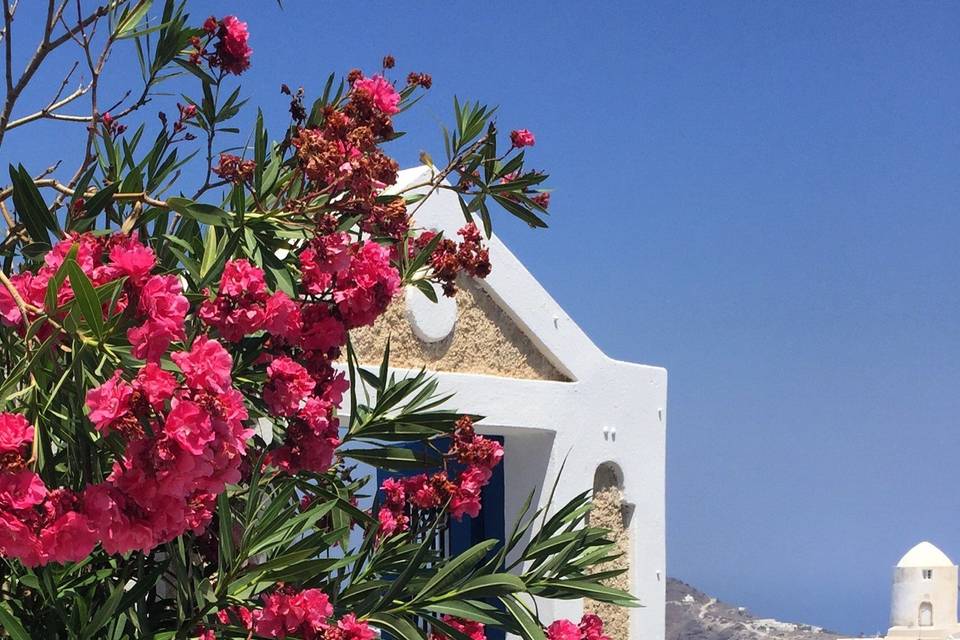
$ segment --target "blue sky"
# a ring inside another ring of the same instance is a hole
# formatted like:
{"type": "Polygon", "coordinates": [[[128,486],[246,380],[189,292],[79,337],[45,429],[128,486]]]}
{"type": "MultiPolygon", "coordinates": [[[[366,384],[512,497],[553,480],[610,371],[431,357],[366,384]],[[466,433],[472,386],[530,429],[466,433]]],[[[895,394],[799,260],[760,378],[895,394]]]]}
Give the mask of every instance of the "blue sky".
{"type": "MultiPolygon", "coordinates": [[[[538,135],[532,163],[552,172],[551,230],[536,233],[503,215],[496,230],[589,335],[612,357],[666,366],[670,371],[668,465],[668,571],[713,594],[762,614],[820,624],[852,633],[886,628],[890,568],[907,548],[927,537],[956,558],[960,551],[955,475],[960,407],[960,218],[960,5],[946,2],[645,3],[499,2],[336,3],[287,0],[285,12],[266,0],[195,3],[218,15],[230,10],[249,22],[255,54],[245,89],[279,127],[285,113],[279,82],[318,92],[328,72],[375,68],[384,52],[396,55],[399,71],[429,71],[436,81],[430,96],[400,124],[411,133],[393,146],[403,166],[415,164],[421,148],[440,156],[439,121],[449,121],[452,94],[499,104],[502,128],[528,127],[538,135]]],[[[76,149],[51,126],[7,139],[0,162],[21,161],[35,171],[76,149]]],[[[116,55],[113,71],[130,69],[130,56],[116,55]]],[[[173,96],[150,108],[173,112],[173,96]]]]}

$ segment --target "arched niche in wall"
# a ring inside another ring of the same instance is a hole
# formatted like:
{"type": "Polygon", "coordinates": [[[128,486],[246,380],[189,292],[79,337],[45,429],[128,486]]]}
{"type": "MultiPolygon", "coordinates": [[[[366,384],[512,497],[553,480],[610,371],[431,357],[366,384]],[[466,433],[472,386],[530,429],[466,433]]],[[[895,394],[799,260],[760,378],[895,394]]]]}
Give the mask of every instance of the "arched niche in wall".
{"type": "MultiPolygon", "coordinates": [[[[604,462],[598,466],[594,474],[593,495],[593,507],[588,517],[589,525],[609,529],[611,539],[616,543],[617,549],[621,556],[599,567],[597,571],[606,571],[618,569],[627,569],[627,571],[606,581],[608,586],[630,591],[630,554],[631,544],[630,521],[633,515],[633,509],[624,496],[623,470],[614,462],[604,462]]],[[[627,640],[629,636],[629,609],[585,599],[584,609],[599,616],[604,620],[606,635],[613,640],[627,640]]]]}

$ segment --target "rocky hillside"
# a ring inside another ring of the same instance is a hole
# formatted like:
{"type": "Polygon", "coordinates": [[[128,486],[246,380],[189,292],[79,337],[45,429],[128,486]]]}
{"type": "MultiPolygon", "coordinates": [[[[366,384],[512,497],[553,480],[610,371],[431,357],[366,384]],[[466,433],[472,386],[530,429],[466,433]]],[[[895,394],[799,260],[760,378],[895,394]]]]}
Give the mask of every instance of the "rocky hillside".
{"type": "Polygon", "coordinates": [[[836,640],[839,635],[812,625],[782,622],[768,618],[757,618],[743,608],[721,602],[674,578],[668,578],[666,593],[666,640],[836,640]]]}

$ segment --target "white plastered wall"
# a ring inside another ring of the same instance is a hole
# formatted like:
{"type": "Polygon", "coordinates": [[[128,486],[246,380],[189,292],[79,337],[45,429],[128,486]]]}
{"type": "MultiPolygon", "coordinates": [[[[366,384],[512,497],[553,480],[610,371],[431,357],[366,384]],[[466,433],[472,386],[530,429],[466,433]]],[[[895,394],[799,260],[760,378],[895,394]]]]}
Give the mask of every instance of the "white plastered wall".
{"type": "MultiPolygon", "coordinates": [[[[663,640],[665,633],[665,453],[667,373],[661,368],[611,360],[599,350],[495,235],[488,241],[493,271],[480,285],[571,382],[541,381],[462,373],[437,372],[441,390],[457,394],[451,402],[456,408],[486,416],[480,431],[506,437],[504,513],[508,531],[531,489],[537,489],[537,505],[543,504],[566,456],[567,460],[553,503],[559,505],[592,486],[598,465],[614,462],[623,474],[624,501],[634,508],[629,522],[631,591],[644,606],[630,611],[630,637],[634,640],[663,640]]],[[[440,189],[416,213],[416,226],[442,230],[450,238],[465,223],[455,194],[440,189]]],[[[539,602],[541,617],[546,620],[564,617],[577,620],[582,612],[582,601],[539,602]]],[[[429,169],[422,167],[401,172],[399,185],[421,183],[430,176],[429,169]]]]}

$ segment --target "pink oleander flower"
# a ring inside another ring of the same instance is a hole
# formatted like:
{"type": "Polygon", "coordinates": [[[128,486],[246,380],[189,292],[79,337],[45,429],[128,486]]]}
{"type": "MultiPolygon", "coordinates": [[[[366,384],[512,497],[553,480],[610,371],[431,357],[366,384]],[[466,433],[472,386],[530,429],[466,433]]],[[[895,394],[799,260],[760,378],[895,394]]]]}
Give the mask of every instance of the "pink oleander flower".
{"type": "Polygon", "coordinates": [[[135,388],[139,390],[145,395],[147,400],[155,411],[161,411],[167,401],[171,399],[177,386],[176,377],[171,373],[162,369],[156,362],[149,362],[141,369],[134,382],[135,388]]]}
{"type": "Polygon", "coordinates": [[[8,413],[0,413],[0,454],[22,452],[24,445],[33,441],[34,435],[34,429],[24,416],[18,414],[8,413]]]}
{"type": "Polygon", "coordinates": [[[0,509],[0,553],[5,557],[11,557],[19,559],[25,566],[32,567],[40,564],[42,556],[39,539],[28,525],[15,515],[0,509]]]}
{"type": "Polygon", "coordinates": [[[415,506],[421,509],[432,509],[440,506],[441,502],[441,495],[430,481],[429,477],[425,474],[419,474],[406,479],[404,483],[404,489],[409,501],[415,506]]]}
{"type": "Polygon", "coordinates": [[[355,615],[351,613],[341,618],[337,625],[338,629],[342,632],[342,636],[343,640],[372,640],[376,637],[376,633],[366,622],[357,620],[355,615]]]}
{"type": "Polygon", "coordinates": [[[113,265],[122,275],[127,276],[134,286],[139,287],[145,283],[156,263],[156,258],[152,249],[138,242],[135,237],[126,237],[110,249],[109,256],[113,265]]]}
{"type": "Polygon", "coordinates": [[[360,78],[354,83],[353,88],[355,92],[368,94],[377,108],[386,115],[391,115],[396,114],[399,110],[400,95],[389,81],[381,75],[376,75],[369,78],[360,78]]]}
{"type": "Polygon", "coordinates": [[[235,16],[226,16],[221,20],[217,34],[219,39],[215,46],[216,61],[219,66],[226,71],[235,75],[240,75],[249,68],[252,51],[248,44],[249,35],[246,23],[241,21],[235,16]]]}
{"type": "Polygon", "coordinates": [[[295,414],[314,388],[316,384],[305,367],[286,356],[274,359],[267,368],[268,382],[263,391],[263,398],[268,407],[274,414],[282,416],[290,416],[295,414]]]}
{"type": "Polygon", "coordinates": [[[298,255],[302,276],[302,284],[306,291],[314,295],[321,295],[332,285],[334,275],[344,271],[350,266],[351,259],[350,250],[350,236],[345,232],[321,235],[311,240],[307,247],[298,255]]]}
{"type": "Polygon", "coordinates": [[[332,315],[326,304],[319,304],[306,304],[301,307],[302,329],[299,342],[299,346],[305,350],[325,354],[337,350],[347,342],[347,329],[341,320],[332,315]]]}
{"type": "Polygon", "coordinates": [[[294,592],[280,591],[263,596],[264,605],[260,611],[254,612],[254,630],[259,635],[277,638],[284,638],[288,635],[296,634],[308,638],[317,638],[317,633],[328,626],[328,619],[334,611],[326,595],[318,589],[308,589],[298,593],[294,592]]]}
{"type": "Polygon", "coordinates": [[[550,624],[547,628],[547,636],[548,640],[581,640],[580,630],[576,624],[566,619],[560,619],[550,624]]]}
{"type": "Polygon", "coordinates": [[[218,620],[223,624],[233,624],[241,627],[249,631],[253,630],[254,621],[252,613],[250,609],[246,607],[235,605],[218,611],[217,616],[218,620]]]}
{"type": "Polygon", "coordinates": [[[192,348],[189,352],[177,352],[170,355],[174,362],[179,366],[187,381],[187,385],[193,389],[202,389],[216,394],[223,393],[230,387],[231,377],[232,359],[230,355],[219,342],[200,336],[194,342],[192,348]]]}
{"type": "Polygon", "coordinates": [[[331,466],[336,448],[340,443],[338,435],[338,422],[334,414],[334,404],[313,396],[307,399],[288,426],[283,445],[268,454],[267,462],[289,473],[296,473],[301,470],[307,470],[318,473],[326,472],[331,466]]]}
{"type": "Polygon", "coordinates": [[[98,431],[108,432],[112,423],[129,414],[131,408],[130,402],[133,394],[133,387],[121,378],[121,370],[116,370],[114,375],[99,386],[88,390],[86,394],[86,405],[90,411],[88,417],[98,431]]]}
{"type": "Polygon", "coordinates": [[[387,507],[382,507],[378,512],[377,516],[380,526],[378,533],[381,537],[386,537],[398,532],[406,530],[406,518],[402,513],[398,513],[387,507]]]}
{"type": "Polygon", "coordinates": [[[294,341],[300,336],[302,329],[302,320],[300,308],[287,294],[279,291],[268,297],[265,308],[263,328],[269,333],[290,342],[294,341]]]}
{"type": "Polygon", "coordinates": [[[97,543],[97,537],[91,523],[85,514],[70,510],[65,512],[44,528],[40,535],[40,546],[44,555],[44,562],[54,562],[62,564],[68,562],[78,562],[88,557],[97,543]]]}
{"type": "Polygon", "coordinates": [[[210,417],[200,406],[193,402],[187,401],[179,401],[168,414],[164,426],[164,431],[175,440],[186,450],[195,455],[201,455],[204,451],[207,444],[213,441],[216,437],[210,417]]]}
{"type": "Polygon", "coordinates": [[[400,285],[399,273],[390,263],[389,250],[375,242],[369,241],[364,243],[355,254],[346,273],[339,276],[334,287],[333,297],[341,316],[349,329],[372,324],[386,309],[400,285]]]}
{"type": "Polygon", "coordinates": [[[217,328],[223,338],[231,342],[238,342],[245,336],[262,329],[266,320],[266,308],[269,297],[263,271],[252,265],[245,259],[227,261],[222,275],[217,296],[212,300],[205,300],[198,311],[198,315],[207,325],[217,328]]]}
{"type": "Polygon", "coordinates": [[[594,614],[585,614],[582,618],[578,626],[582,636],[582,640],[610,640],[604,635],[603,630],[604,625],[602,619],[598,616],[594,614]]]}
{"type": "Polygon", "coordinates": [[[455,520],[460,521],[465,514],[474,519],[479,515],[481,508],[481,502],[479,493],[461,489],[450,499],[450,514],[455,520]]]}
{"type": "Polygon", "coordinates": [[[267,294],[267,289],[263,271],[252,265],[245,259],[235,259],[225,263],[220,283],[219,294],[237,298],[248,297],[255,299],[265,298],[267,294]]]}
{"type": "Polygon", "coordinates": [[[133,346],[133,356],[149,361],[157,361],[165,353],[171,342],[184,339],[184,320],[189,308],[189,303],[182,293],[180,282],[176,276],[170,275],[165,276],[153,275],[147,279],[139,295],[138,311],[148,319],[142,325],[129,329],[127,335],[133,346]]]}
{"type": "Polygon", "coordinates": [[[527,129],[511,130],[510,137],[512,145],[517,148],[521,148],[535,145],[535,135],[527,129]]]}
{"type": "Polygon", "coordinates": [[[34,472],[25,469],[14,473],[0,473],[0,506],[20,510],[28,509],[41,503],[47,494],[47,490],[41,478],[34,472]]]}

